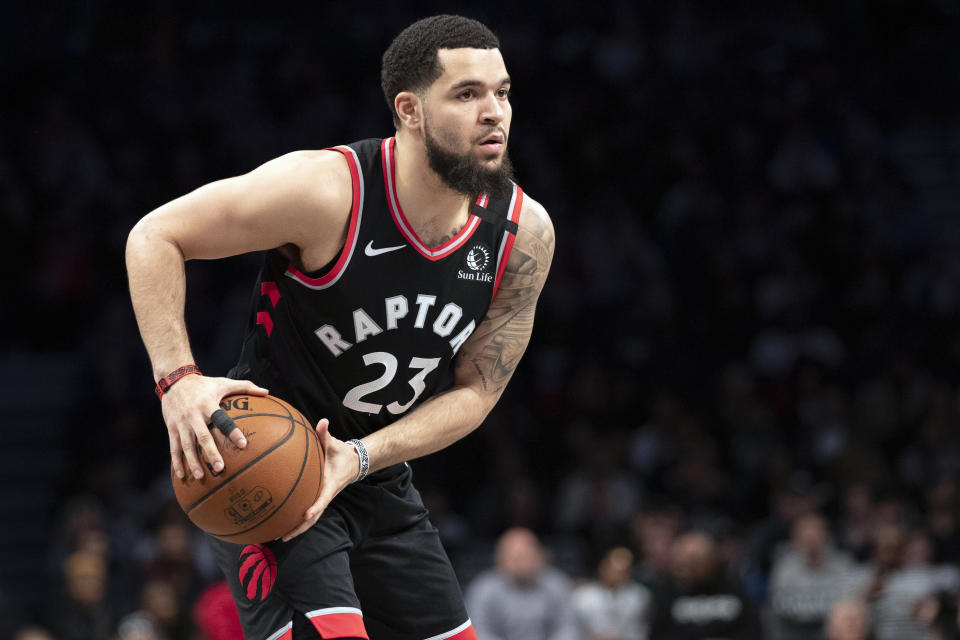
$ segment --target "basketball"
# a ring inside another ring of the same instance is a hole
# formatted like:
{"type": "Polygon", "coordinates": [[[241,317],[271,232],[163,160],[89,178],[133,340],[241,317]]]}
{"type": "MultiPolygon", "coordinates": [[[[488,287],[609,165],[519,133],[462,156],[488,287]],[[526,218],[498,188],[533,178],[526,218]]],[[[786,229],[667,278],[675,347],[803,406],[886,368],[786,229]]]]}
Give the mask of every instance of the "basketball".
{"type": "Polygon", "coordinates": [[[208,533],[224,541],[240,544],[254,544],[272,541],[290,532],[303,521],[304,513],[318,496],[324,461],[316,433],[303,415],[289,404],[273,396],[233,395],[222,399],[221,407],[235,422],[246,438],[247,446],[241,449],[228,440],[221,451],[224,470],[214,476],[209,463],[204,478],[198,480],[188,473],[182,479],[172,476],[174,489],[178,503],[193,523],[208,533]]]}

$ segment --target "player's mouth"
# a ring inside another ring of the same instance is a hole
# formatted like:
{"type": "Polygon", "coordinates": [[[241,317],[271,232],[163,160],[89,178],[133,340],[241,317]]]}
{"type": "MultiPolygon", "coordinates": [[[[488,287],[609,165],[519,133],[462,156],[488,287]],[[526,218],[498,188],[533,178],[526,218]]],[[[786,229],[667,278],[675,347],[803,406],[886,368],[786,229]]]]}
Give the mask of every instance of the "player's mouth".
{"type": "Polygon", "coordinates": [[[492,153],[500,153],[503,149],[505,145],[505,136],[501,133],[494,133],[480,140],[479,145],[486,151],[492,153]]]}

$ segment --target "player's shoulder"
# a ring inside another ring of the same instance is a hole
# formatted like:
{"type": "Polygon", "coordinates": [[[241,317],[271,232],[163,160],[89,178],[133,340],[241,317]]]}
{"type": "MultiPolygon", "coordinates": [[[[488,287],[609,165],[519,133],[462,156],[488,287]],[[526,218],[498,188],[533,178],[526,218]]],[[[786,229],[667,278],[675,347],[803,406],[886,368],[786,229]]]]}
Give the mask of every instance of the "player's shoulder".
{"type": "Polygon", "coordinates": [[[349,201],[352,196],[352,179],[348,162],[341,152],[325,150],[300,150],[287,153],[270,160],[251,172],[251,176],[258,175],[257,184],[268,184],[298,195],[305,200],[316,204],[335,203],[345,200],[349,201]]]}
{"type": "Polygon", "coordinates": [[[339,178],[350,181],[350,171],[348,162],[343,153],[330,149],[319,150],[298,150],[287,153],[271,160],[257,169],[267,169],[289,180],[302,181],[308,184],[313,184],[318,177],[327,180],[339,178]]]}
{"type": "Polygon", "coordinates": [[[523,236],[528,234],[547,246],[552,252],[555,242],[555,231],[551,218],[543,205],[524,192],[523,200],[518,223],[519,230],[526,233],[518,233],[517,242],[523,242],[523,236]]]}
{"type": "Polygon", "coordinates": [[[553,260],[555,245],[555,234],[553,224],[545,208],[538,202],[524,193],[514,244],[504,271],[504,281],[510,284],[500,286],[496,297],[499,304],[514,304],[518,296],[531,300],[535,300],[543,286],[553,260]],[[514,295],[503,295],[506,288],[512,289],[514,295]]]}

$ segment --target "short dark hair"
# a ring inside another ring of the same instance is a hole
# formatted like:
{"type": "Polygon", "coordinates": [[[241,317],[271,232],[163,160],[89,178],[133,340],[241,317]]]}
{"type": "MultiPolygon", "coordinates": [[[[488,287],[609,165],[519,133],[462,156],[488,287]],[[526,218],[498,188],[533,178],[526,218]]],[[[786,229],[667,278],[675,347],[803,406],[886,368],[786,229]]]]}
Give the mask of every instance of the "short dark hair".
{"type": "Polygon", "coordinates": [[[481,22],[461,16],[443,14],[422,19],[410,25],[397,35],[383,55],[381,70],[381,83],[384,95],[396,126],[401,124],[394,107],[395,97],[402,91],[421,91],[430,86],[443,72],[437,53],[439,49],[473,48],[484,49],[499,48],[500,44],[496,35],[481,22]]]}

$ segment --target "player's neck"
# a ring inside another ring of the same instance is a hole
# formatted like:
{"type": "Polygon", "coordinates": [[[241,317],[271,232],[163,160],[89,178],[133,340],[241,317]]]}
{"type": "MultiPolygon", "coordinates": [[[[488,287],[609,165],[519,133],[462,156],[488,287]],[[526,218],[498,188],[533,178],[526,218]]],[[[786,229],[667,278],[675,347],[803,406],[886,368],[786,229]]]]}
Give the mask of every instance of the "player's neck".
{"type": "Polygon", "coordinates": [[[438,245],[448,234],[462,228],[469,216],[469,198],[447,186],[429,166],[424,146],[410,134],[401,132],[397,135],[394,158],[395,163],[397,196],[404,214],[420,238],[432,246],[438,245]]]}

